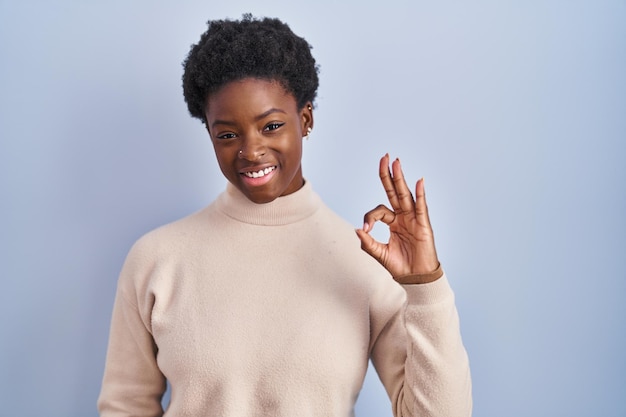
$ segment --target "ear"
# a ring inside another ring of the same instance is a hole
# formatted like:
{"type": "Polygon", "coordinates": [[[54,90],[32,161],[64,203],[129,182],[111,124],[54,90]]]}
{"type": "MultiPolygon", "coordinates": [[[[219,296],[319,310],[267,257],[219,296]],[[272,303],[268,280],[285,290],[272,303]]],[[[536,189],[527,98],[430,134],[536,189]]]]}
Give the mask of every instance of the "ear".
{"type": "Polygon", "coordinates": [[[306,102],[301,111],[301,127],[303,134],[303,136],[306,135],[309,129],[313,129],[314,123],[313,110],[313,106],[311,102],[306,102]]]}

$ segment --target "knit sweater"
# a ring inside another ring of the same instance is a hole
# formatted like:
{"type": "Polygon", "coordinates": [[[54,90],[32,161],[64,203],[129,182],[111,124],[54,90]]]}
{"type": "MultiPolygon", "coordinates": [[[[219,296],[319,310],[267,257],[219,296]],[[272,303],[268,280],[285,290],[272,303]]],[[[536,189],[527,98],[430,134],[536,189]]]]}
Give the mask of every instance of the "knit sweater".
{"type": "Polygon", "coordinates": [[[208,208],[150,232],[137,241],[130,252],[120,275],[113,312],[106,366],[98,407],[102,417],[125,416],[242,416],[351,416],[370,358],[390,398],[395,416],[471,416],[471,385],[467,355],[462,344],[454,297],[445,275],[433,283],[403,286],[396,283],[385,269],[362,250],[353,228],[324,205],[307,181],[301,190],[266,204],[254,204],[230,184],[208,208]],[[171,400],[164,413],[160,403],[168,381],[171,387],[171,400]]]}

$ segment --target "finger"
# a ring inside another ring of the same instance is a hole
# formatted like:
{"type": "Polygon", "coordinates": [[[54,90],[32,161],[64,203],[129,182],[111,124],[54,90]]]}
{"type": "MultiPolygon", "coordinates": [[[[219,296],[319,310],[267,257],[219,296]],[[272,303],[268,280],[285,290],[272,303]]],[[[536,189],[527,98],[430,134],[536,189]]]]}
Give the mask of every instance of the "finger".
{"type": "Polygon", "coordinates": [[[406,214],[415,212],[415,202],[411,193],[406,183],[401,166],[400,160],[396,159],[392,164],[393,181],[395,189],[399,204],[400,210],[406,214]]]}
{"type": "Polygon", "coordinates": [[[364,231],[356,228],[357,235],[361,241],[361,249],[367,253],[379,262],[383,263],[385,245],[377,241],[370,235],[364,231]]]}
{"type": "Polygon", "coordinates": [[[424,179],[423,177],[417,181],[415,188],[415,211],[418,221],[422,224],[430,227],[430,222],[428,210],[425,193],[424,179]]]}
{"type": "Polygon", "coordinates": [[[364,219],[363,230],[369,233],[372,229],[376,221],[381,221],[387,225],[390,225],[395,220],[396,214],[391,210],[387,207],[381,204],[374,209],[369,211],[364,215],[364,219]]]}
{"type": "Polygon", "coordinates": [[[386,193],[391,206],[395,211],[400,210],[400,206],[396,191],[394,184],[389,166],[389,155],[385,154],[380,161],[379,170],[379,174],[381,181],[386,193]]]}

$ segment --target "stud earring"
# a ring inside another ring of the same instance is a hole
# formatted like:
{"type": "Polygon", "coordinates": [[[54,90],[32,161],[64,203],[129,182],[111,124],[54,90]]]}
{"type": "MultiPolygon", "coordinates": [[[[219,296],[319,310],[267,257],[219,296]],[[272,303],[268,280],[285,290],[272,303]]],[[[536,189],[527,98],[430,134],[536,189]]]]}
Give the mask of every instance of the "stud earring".
{"type": "Polygon", "coordinates": [[[312,128],[310,127],[307,128],[307,133],[304,138],[307,140],[309,139],[309,136],[312,131],[312,128]]]}

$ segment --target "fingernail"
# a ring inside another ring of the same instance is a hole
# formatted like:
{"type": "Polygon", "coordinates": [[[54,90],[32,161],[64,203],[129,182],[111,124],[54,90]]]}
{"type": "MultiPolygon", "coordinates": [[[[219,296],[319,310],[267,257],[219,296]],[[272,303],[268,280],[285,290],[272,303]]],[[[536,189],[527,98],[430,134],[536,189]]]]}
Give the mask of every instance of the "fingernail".
{"type": "Polygon", "coordinates": [[[369,225],[366,221],[363,225],[363,230],[367,232],[369,229],[369,225]]]}

